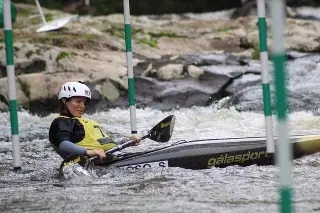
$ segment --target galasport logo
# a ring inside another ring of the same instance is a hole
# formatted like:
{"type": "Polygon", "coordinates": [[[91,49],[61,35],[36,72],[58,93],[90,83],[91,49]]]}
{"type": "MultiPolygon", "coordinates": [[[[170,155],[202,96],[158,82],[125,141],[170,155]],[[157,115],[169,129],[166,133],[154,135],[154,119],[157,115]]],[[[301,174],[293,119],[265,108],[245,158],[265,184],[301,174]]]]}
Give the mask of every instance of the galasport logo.
{"type": "Polygon", "coordinates": [[[259,151],[251,152],[249,150],[249,152],[242,154],[235,154],[237,155],[228,154],[222,155],[218,157],[210,158],[208,161],[208,168],[209,168],[221,165],[235,163],[245,163],[246,161],[255,160],[266,158],[268,157],[268,156],[267,152],[263,151],[259,151]]]}

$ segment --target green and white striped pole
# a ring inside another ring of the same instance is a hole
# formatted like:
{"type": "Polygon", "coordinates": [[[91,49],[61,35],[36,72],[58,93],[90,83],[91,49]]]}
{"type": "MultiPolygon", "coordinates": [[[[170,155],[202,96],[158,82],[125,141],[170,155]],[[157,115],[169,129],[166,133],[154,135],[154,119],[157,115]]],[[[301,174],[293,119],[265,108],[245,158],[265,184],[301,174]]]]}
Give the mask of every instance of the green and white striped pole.
{"type": "Polygon", "coordinates": [[[270,90],[270,82],[268,64],[269,63],[267,45],[267,32],[266,13],[265,0],[257,0],[258,16],[259,35],[260,51],[260,57],[262,76],[263,101],[264,107],[265,122],[265,126],[267,142],[267,153],[275,153],[275,148],[273,136],[272,113],[271,99],[270,90]]]}
{"type": "Polygon", "coordinates": [[[287,120],[286,116],[287,102],[285,82],[285,62],[286,60],[284,44],[284,35],[285,21],[284,4],[283,0],[272,0],[271,3],[272,27],[273,43],[272,42],[273,50],[273,59],[275,71],[276,95],[276,99],[278,118],[278,126],[279,138],[277,146],[277,159],[280,171],[280,186],[281,208],[281,213],[292,213],[292,205],[292,146],[289,142],[287,135],[287,120]]]}
{"type": "Polygon", "coordinates": [[[12,23],[11,18],[11,0],[3,0],[4,24],[4,29],[5,39],[6,53],[7,71],[8,87],[9,107],[10,113],[11,129],[13,154],[14,166],[15,170],[21,169],[20,147],[19,136],[18,124],[17,105],[16,95],[15,72],[14,64],[13,43],[12,23]]]}
{"type": "Polygon", "coordinates": [[[129,0],[123,0],[124,14],[125,34],[126,57],[127,63],[128,83],[129,101],[130,113],[131,131],[132,135],[137,133],[136,116],[135,95],[135,91],[134,76],[133,72],[132,55],[131,33],[130,16],[130,9],[129,0]]]}

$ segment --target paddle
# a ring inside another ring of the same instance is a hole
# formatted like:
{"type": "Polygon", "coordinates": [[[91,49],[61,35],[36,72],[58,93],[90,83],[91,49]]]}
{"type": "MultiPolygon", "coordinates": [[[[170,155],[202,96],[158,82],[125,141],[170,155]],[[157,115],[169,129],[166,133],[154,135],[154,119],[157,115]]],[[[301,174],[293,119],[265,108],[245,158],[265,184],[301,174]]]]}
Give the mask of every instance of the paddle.
{"type": "MultiPolygon", "coordinates": [[[[74,176],[78,176],[79,174],[89,176],[94,176],[91,172],[90,174],[91,169],[94,165],[94,160],[98,159],[98,156],[93,156],[95,157],[88,158],[82,155],[73,154],[65,158],[61,164],[59,170],[61,174],[68,178],[74,176]]],[[[145,135],[141,137],[141,140],[148,138],[154,141],[162,143],[169,141],[171,137],[173,130],[175,122],[175,115],[170,115],[162,120],[156,125],[145,135]]],[[[135,140],[131,140],[106,151],[106,154],[110,154],[122,150],[135,144],[136,142],[135,140]]]]}

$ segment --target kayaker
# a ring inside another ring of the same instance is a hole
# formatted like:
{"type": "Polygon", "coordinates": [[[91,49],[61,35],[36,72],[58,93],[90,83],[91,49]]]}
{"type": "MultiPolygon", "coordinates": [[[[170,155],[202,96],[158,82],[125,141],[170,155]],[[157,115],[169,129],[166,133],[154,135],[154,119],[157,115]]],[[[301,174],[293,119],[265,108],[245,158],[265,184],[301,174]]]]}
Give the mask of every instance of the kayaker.
{"type": "Polygon", "coordinates": [[[49,140],[56,151],[62,158],[64,158],[71,154],[77,154],[89,156],[98,156],[101,158],[106,158],[105,151],[116,146],[117,143],[121,143],[131,139],[136,140],[136,144],[140,143],[141,137],[134,135],[116,142],[107,134],[106,134],[98,123],[92,120],[82,117],[85,112],[86,105],[91,100],[91,92],[88,86],[87,86],[82,82],[68,82],[63,84],[58,95],[58,98],[60,102],[60,115],[52,121],[49,131],[49,140]]]}

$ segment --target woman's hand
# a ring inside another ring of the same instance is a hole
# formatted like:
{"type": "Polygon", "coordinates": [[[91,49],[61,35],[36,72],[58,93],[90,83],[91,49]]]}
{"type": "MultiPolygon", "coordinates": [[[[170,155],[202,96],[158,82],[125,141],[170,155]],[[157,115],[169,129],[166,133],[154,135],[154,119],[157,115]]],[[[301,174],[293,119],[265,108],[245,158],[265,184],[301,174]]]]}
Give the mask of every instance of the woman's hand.
{"type": "Polygon", "coordinates": [[[104,150],[100,149],[95,149],[91,150],[87,150],[86,153],[88,156],[99,156],[100,159],[106,158],[106,155],[104,150]]]}
{"type": "Polygon", "coordinates": [[[141,137],[137,135],[133,135],[129,138],[135,140],[136,141],[135,144],[136,146],[140,144],[141,140],[141,137]]]}

